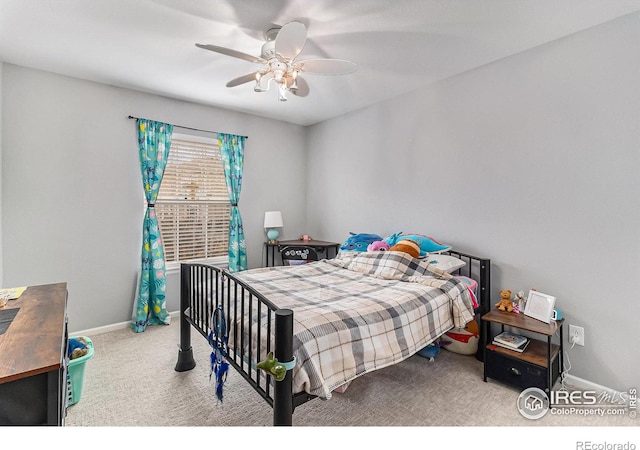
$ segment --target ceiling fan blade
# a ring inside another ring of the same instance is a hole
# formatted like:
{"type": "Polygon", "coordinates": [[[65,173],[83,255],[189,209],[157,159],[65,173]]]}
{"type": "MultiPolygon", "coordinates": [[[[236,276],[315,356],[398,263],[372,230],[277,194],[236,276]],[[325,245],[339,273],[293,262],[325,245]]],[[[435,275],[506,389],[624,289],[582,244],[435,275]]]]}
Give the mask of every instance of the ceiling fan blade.
{"type": "Polygon", "coordinates": [[[280,29],[275,39],[275,51],[283,57],[291,60],[295,59],[302,50],[306,42],[307,32],[305,25],[300,22],[293,21],[286,24],[280,29]]]}
{"type": "MultiPolygon", "coordinates": [[[[241,1],[227,1],[223,2],[226,6],[220,5],[220,7],[204,6],[201,8],[211,12],[216,11],[212,19],[225,23],[236,23],[240,29],[248,35],[258,40],[263,40],[265,30],[272,28],[280,28],[282,22],[277,23],[279,17],[290,0],[269,0],[267,6],[265,0],[243,0],[241,1]]],[[[189,4],[194,3],[198,4],[209,5],[215,2],[191,2],[190,0],[189,4]]]]}
{"type": "Polygon", "coordinates": [[[233,87],[246,83],[254,81],[255,83],[256,79],[256,73],[258,72],[253,72],[236,78],[230,81],[225,85],[228,87],[233,87]]]}
{"type": "Polygon", "coordinates": [[[298,87],[296,90],[290,89],[290,92],[299,97],[306,97],[309,93],[310,89],[309,86],[305,80],[299,76],[297,78],[297,83],[298,87]]]}
{"type": "Polygon", "coordinates": [[[310,59],[308,60],[300,60],[295,63],[300,66],[303,72],[312,74],[333,75],[343,75],[351,73],[358,69],[355,63],[349,61],[336,59],[310,59]]]}
{"type": "Polygon", "coordinates": [[[251,62],[258,63],[265,63],[266,61],[260,57],[254,56],[241,52],[231,49],[214,45],[208,44],[200,44],[196,43],[195,45],[200,48],[212,51],[251,62]]]}

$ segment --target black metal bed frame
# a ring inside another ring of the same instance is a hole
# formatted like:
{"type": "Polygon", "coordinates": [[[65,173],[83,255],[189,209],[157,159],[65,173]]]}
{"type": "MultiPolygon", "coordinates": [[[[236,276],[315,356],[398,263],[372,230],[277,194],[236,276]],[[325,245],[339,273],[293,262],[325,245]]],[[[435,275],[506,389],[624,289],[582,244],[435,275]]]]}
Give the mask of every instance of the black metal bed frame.
{"type": "Polygon", "coordinates": [[[478,290],[477,294],[478,308],[474,310],[476,320],[480,331],[480,336],[478,348],[475,356],[477,360],[484,362],[484,352],[485,338],[481,318],[485,314],[491,310],[491,268],[490,259],[478,257],[465,253],[450,250],[443,253],[453,256],[465,261],[465,266],[457,270],[453,275],[459,275],[474,279],[478,284],[478,290]]]}
{"type": "MultiPolygon", "coordinates": [[[[277,361],[288,362],[293,359],[293,311],[289,309],[280,309],[253,288],[223,269],[205,264],[195,264],[182,263],[181,267],[180,284],[180,340],[178,358],[175,370],[181,372],[193,369],[196,365],[191,344],[191,326],[207,339],[211,331],[211,319],[213,311],[220,305],[224,311],[229,311],[233,317],[226,315],[226,329],[231,341],[227,353],[227,361],[263,398],[273,409],[273,426],[292,426],[292,416],[296,407],[316,397],[305,392],[293,394],[292,371],[287,371],[284,380],[274,383],[271,376],[251,365],[254,358],[252,345],[248,345],[247,355],[243,354],[246,339],[257,344],[257,355],[273,352],[277,361]],[[264,323],[268,336],[274,336],[273,345],[271,339],[262,339],[264,323]],[[243,319],[238,322],[238,317],[243,317],[245,313],[249,315],[248,326],[243,319]],[[257,314],[255,320],[251,316],[255,310],[257,314]]],[[[470,277],[478,282],[478,307],[475,311],[477,319],[490,310],[490,260],[455,251],[447,251],[451,255],[459,258],[468,263],[454,274],[470,277]]],[[[484,357],[482,348],[484,341],[482,330],[476,358],[482,361],[484,357]]]]}

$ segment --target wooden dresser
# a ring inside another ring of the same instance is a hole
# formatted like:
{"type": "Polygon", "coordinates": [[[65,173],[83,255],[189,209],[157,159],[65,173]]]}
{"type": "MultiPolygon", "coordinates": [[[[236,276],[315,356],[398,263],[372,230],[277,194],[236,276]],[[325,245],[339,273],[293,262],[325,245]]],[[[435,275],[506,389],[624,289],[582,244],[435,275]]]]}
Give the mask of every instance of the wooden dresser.
{"type": "Polygon", "coordinates": [[[11,300],[1,311],[18,308],[18,312],[5,333],[0,336],[0,425],[64,425],[66,413],[68,357],[66,353],[68,337],[66,308],[67,302],[67,283],[58,283],[46,285],[30,286],[17,300],[11,300]]]}

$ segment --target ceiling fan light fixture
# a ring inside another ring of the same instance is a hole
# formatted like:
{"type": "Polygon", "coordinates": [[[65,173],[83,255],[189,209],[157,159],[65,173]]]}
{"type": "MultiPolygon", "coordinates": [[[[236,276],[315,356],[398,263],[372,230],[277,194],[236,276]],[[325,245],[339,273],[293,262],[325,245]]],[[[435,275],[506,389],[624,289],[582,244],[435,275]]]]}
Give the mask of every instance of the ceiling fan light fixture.
{"type": "Polygon", "coordinates": [[[278,69],[273,70],[273,73],[275,81],[279,83],[284,79],[283,74],[284,76],[284,71],[278,68],[278,69]]]}
{"type": "Polygon", "coordinates": [[[292,79],[291,84],[289,87],[290,90],[295,91],[298,89],[297,80],[298,74],[298,70],[293,69],[291,73],[291,77],[292,79]]]}
{"type": "Polygon", "coordinates": [[[295,21],[288,23],[281,27],[275,27],[268,30],[265,34],[266,41],[263,45],[260,57],[254,56],[235,50],[215,45],[203,44],[196,44],[197,47],[251,62],[263,64],[263,68],[251,74],[247,74],[234,79],[227,83],[227,87],[233,87],[255,80],[254,92],[264,92],[269,90],[273,79],[278,86],[278,101],[287,101],[287,91],[291,92],[298,97],[305,97],[309,95],[309,86],[306,80],[300,76],[302,71],[308,74],[331,75],[346,75],[356,70],[357,64],[344,60],[321,58],[297,60],[307,38],[307,32],[304,24],[295,21]]]}
{"type": "Polygon", "coordinates": [[[254,90],[256,92],[264,92],[266,89],[262,87],[261,82],[261,81],[263,74],[260,72],[256,72],[255,75],[256,85],[255,83],[254,90]]]}
{"type": "Polygon", "coordinates": [[[288,89],[287,88],[286,78],[282,78],[281,82],[278,85],[278,100],[281,101],[287,101],[286,93],[288,89]]]}

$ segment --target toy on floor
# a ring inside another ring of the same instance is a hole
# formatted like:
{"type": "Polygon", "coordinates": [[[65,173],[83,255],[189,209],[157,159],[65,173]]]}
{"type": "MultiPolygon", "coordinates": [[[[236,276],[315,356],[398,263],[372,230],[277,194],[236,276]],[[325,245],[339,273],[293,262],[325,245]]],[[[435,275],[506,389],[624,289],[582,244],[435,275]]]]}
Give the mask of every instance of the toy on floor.
{"type": "Polygon", "coordinates": [[[451,341],[450,344],[445,347],[448,350],[458,354],[471,355],[477,352],[480,334],[478,324],[476,320],[472,320],[463,328],[454,328],[445,334],[445,337],[451,341]]]}
{"type": "Polygon", "coordinates": [[[69,338],[68,343],[68,356],[71,360],[79,358],[86,355],[89,350],[86,342],[84,338],[80,337],[76,338],[69,338]]]}
{"type": "Polygon", "coordinates": [[[416,353],[420,356],[426,358],[432,363],[440,353],[440,347],[448,345],[452,342],[448,341],[444,341],[439,339],[427,345],[416,353]]]}
{"type": "Polygon", "coordinates": [[[513,311],[513,304],[511,300],[511,290],[500,290],[499,292],[501,300],[495,304],[498,310],[502,311],[511,312],[513,311]]]}

